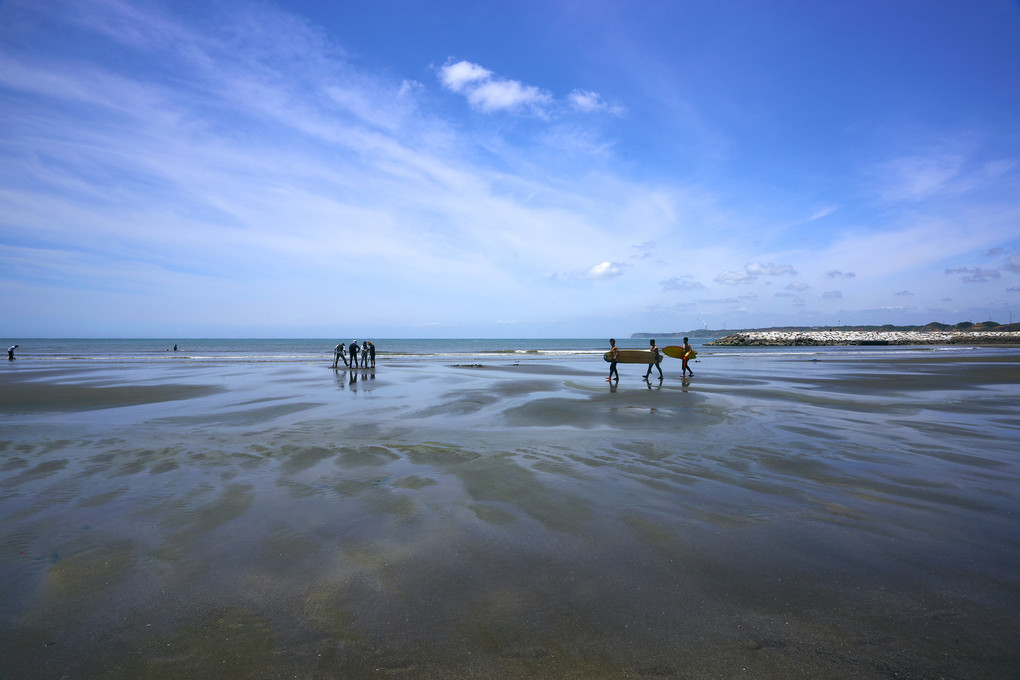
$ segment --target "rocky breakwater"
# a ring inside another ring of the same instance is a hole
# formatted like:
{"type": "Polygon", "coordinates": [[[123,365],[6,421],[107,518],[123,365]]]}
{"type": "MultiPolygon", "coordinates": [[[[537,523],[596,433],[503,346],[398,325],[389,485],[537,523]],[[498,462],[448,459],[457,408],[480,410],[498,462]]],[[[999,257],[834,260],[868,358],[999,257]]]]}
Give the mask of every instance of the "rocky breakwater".
{"type": "Polygon", "coordinates": [[[987,345],[997,344],[1020,345],[1020,331],[997,332],[993,331],[748,331],[736,333],[704,344],[708,346],[817,346],[892,345],[987,345]]]}

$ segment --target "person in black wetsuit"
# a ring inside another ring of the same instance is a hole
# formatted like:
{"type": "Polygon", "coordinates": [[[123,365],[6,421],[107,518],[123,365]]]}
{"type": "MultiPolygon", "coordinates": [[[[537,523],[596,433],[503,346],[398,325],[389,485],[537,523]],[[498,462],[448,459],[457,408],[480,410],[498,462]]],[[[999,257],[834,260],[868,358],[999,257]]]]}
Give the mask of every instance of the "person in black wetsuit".
{"type": "Polygon", "coordinates": [[[345,344],[341,341],[334,349],[334,359],[333,368],[338,368],[339,360],[343,360],[345,366],[349,366],[345,354],[345,344]]]}
{"type": "Polygon", "coordinates": [[[349,345],[348,352],[350,359],[350,367],[358,367],[358,357],[360,350],[360,348],[356,341],[351,341],[353,342],[349,345]]]}

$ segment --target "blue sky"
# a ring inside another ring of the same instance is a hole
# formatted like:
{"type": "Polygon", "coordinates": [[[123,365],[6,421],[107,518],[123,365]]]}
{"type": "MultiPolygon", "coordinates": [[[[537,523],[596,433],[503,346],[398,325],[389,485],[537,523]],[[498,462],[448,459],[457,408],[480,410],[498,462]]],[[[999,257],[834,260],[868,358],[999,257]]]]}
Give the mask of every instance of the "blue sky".
{"type": "Polygon", "coordinates": [[[84,0],[8,0],[0,7],[0,335],[11,337],[599,337],[708,328],[816,325],[1020,320],[1020,4],[1013,2],[854,1],[492,2],[228,2],[84,0]]]}

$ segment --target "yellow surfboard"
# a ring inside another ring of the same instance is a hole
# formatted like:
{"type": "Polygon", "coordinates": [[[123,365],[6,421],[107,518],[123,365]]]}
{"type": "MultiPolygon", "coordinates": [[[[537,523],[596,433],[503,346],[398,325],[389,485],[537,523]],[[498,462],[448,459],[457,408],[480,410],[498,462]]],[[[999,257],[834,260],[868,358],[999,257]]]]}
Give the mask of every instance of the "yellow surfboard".
{"type": "MultiPolygon", "coordinates": [[[[655,359],[653,353],[649,350],[641,350],[619,349],[617,363],[650,364],[655,363],[655,359]]],[[[604,361],[609,362],[613,361],[611,351],[604,354],[604,361]]]]}
{"type": "MultiPolygon", "coordinates": [[[[684,355],[684,351],[682,346],[667,346],[662,349],[664,354],[673,358],[683,359],[684,355]]],[[[695,358],[698,353],[692,349],[688,353],[687,357],[689,360],[695,358]]]]}

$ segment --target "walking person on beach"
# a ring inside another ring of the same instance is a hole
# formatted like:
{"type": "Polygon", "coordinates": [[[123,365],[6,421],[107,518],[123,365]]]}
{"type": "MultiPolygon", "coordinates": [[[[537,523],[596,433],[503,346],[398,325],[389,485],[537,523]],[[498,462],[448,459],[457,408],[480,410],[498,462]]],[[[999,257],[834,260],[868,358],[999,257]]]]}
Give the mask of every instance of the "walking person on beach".
{"type": "Polygon", "coordinates": [[[360,349],[356,341],[351,341],[353,342],[349,345],[348,352],[350,360],[350,366],[356,368],[358,367],[358,356],[360,349]]]}
{"type": "Polygon", "coordinates": [[[682,350],[683,354],[682,359],[682,376],[686,375],[686,371],[690,371],[690,376],[693,376],[693,372],[689,367],[688,362],[693,352],[693,349],[689,343],[689,338],[684,336],[682,350]]]}
{"type": "Polygon", "coordinates": [[[375,347],[373,342],[367,342],[370,360],[370,364],[372,368],[375,368],[375,356],[376,352],[375,347]]]}
{"type": "Polygon", "coordinates": [[[649,364],[648,370],[644,377],[646,380],[650,377],[653,366],[659,371],[659,379],[663,380],[663,374],[661,368],[661,361],[662,357],[654,339],[650,340],[650,341],[650,347],[653,357],[653,363],[649,364]]]}
{"type": "Polygon", "coordinates": [[[617,367],[617,363],[619,352],[619,348],[616,347],[615,339],[611,338],[609,341],[611,347],[610,352],[612,359],[610,363],[609,376],[606,381],[611,381],[615,374],[617,382],[619,378],[617,367]]]}

